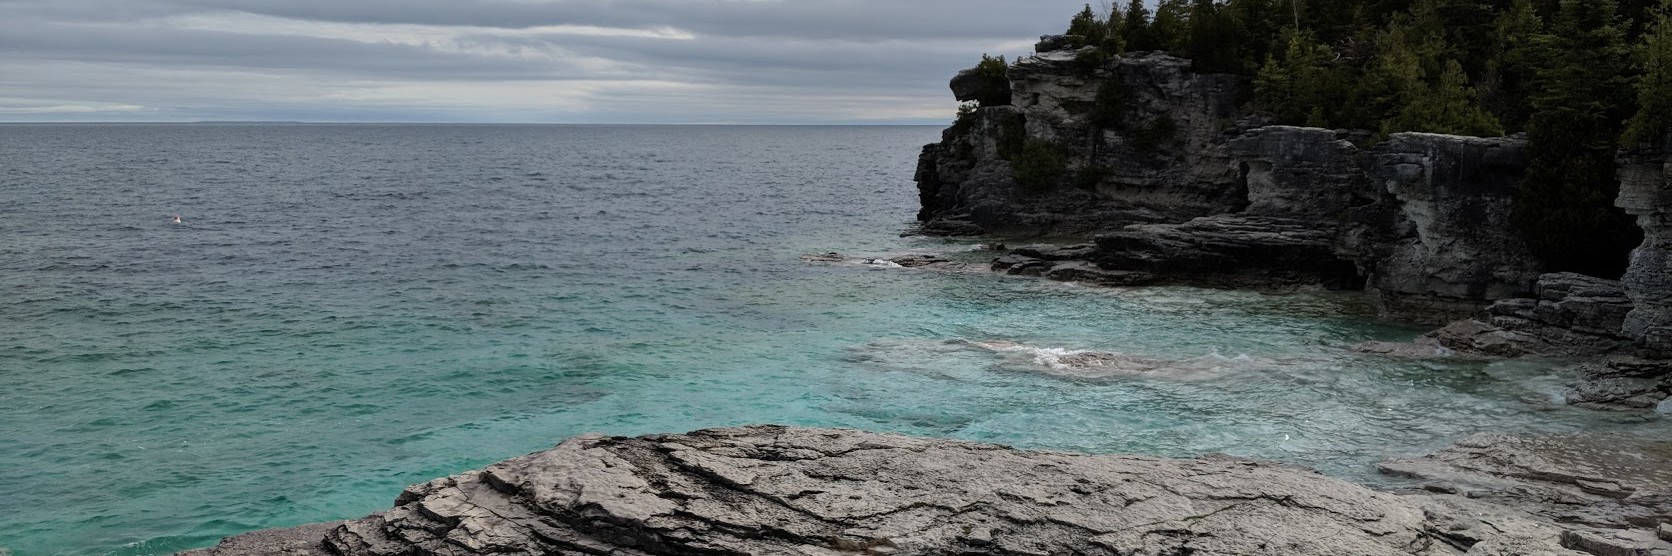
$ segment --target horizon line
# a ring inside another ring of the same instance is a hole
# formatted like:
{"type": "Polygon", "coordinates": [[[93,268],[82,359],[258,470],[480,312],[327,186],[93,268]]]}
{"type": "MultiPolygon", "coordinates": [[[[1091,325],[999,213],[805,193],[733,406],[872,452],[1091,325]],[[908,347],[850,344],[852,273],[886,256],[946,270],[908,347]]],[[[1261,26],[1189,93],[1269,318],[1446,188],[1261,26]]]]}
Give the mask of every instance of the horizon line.
{"type": "Polygon", "coordinates": [[[951,124],[921,123],[707,123],[643,123],[577,122],[438,122],[416,121],[318,121],[296,120],[189,120],[147,121],[95,121],[73,120],[45,121],[14,121],[0,120],[0,125],[61,125],[70,124],[93,125],[171,125],[238,124],[301,125],[506,125],[551,126],[728,126],[796,127],[827,126],[831,127],[850,126],[945,126],[951,124]]]}

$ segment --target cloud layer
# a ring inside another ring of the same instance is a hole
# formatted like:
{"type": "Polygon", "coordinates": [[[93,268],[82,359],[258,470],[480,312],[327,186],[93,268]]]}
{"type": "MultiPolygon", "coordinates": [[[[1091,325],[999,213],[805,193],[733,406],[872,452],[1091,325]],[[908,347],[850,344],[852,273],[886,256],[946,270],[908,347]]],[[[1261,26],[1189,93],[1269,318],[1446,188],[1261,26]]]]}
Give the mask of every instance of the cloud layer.
{"type": "Polygon", "coordinates": [[[1038,34],[1060,32],[1085,0],[0,0],[0,116],[0,121],[158,121],[237,120],[643,123],[944,123],[955,106],[944,85],[949,77],[984,54],[1026,55],[1038,34]]]}

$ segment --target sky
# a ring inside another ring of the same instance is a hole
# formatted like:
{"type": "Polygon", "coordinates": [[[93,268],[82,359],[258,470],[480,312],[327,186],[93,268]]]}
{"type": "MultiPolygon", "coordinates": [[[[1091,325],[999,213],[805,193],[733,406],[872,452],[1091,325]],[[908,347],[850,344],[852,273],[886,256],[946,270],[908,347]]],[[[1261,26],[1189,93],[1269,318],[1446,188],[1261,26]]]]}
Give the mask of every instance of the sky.
{"type": "Polygon", "coordinates": [[[0,0],[0,121],[222,121],[846,124],[945,124],[956,111],[946,81],[987,53],[1011,57],[1028,54],[1040,34],[1060,33],[1086,0],[0,0]]]}

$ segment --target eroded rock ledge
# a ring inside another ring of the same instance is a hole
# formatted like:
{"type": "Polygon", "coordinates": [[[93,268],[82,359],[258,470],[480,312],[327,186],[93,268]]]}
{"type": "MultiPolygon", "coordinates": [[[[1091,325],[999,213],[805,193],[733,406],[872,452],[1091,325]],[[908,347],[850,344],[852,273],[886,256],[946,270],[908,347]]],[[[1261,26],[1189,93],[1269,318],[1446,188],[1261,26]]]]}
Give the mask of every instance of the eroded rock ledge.
{"type": "MultiPolygon", "coordinates": [[[[1656,544],[1653,528],[1620,533],[1609,526],[1642,527],[1664,516],[1664,504],[1579,528],[1557,525],[1554,518],[1438,491],[1398,494],[1375,491],[1297,467],[1218,456],[1191,460],[1024,451],[996,445],[841,430],[764,425],[632,438],[581,435],[551,449],[406,489],[389,511],[346,522],[253,533],[194,554],[216,556],[255,554],[340,555],[589,554],[916,554],[1323,555],[1575,555],[1585,539],[1618,533],[1631,535],[1628,554],[1660,554],[1672,545],[1656,544]]],[[[1626,483],[1597,478],[1602,497],[1617,501],[1623,488],[1643,490],[1642,481],[1626,483]]],[[[1423,469],[1451,469],[1442,458],[1423,469]]]]}
{"type": "Polygon", "coordinates": [[[1133,53],[1102,60],[1057,37],[1044,37],[1033,56],[1011,66],[1006,78],[985,85],[1009,88],[1009,102],[988,102],[966,115],[921,155],[916,176],[927,233],[1069,236],[1091,241],[1083,253],[1044,256],[1018,251],[992,261],[995,271],[1112,286],[1179,284],[1266,289],[1311,286],[1365,290],[1386,319],[1439,326],[1455,323],[1415,344],[1367,346],[1368,350],[1416,357],[1464,353],[1502,358],[1530,354],[1597,358],[1568,396],[1570,402],[1600,407],[1672,410],[1672,139],[1672,135],[1619,154],[1617,206],[1635,217],[1644,235],[1624,275],[1595,278],[1563,273],[1549,274],[1510,221],[1512,208],[1528,163],[1524,140],[1397,132],[1377,141],[1370,132],[1270,125],[1240,104],[1236,76],[1193,73],[1187,61],[1160,53],[1133,53]]]}

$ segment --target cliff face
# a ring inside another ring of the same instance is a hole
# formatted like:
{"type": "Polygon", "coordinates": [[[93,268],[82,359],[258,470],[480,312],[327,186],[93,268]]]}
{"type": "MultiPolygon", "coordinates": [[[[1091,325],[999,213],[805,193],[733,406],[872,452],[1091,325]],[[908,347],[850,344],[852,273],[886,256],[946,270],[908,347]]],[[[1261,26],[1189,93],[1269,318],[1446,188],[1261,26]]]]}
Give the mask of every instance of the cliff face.
{"type": "Polygon", "coordinates": [[[1628,269],[1622,281],[1634,307],[1626,316],[1622,331],[1649,355],[1658,358],[1672,358],[1672,136],[1662,142],[1663,148],[1646,152],[1637,152],[1621,157],[1619,172],[1621,188],[1616,204],[1637,217],[1638,226],[1644,231],[1645,240],[1632,254],[1628,269]]]}
{"type": "Polygon", "coordinates": [[[1400,132],[1371,148],[1366,171],[1378,200],[1353,212],[1341,254],[1356,262],[1367,278],[1367,289],[1378,296],[1384,315],[1403,320],[1457,319],[1473,316],[1493,300],[1513,297],[1530,291],[1542,268],[1509,221],[1512,200],[1526,165],[1523,141],[1505,138],[1480,138],[1400,132]]]}
{"type": "MultiPolygon", "coordinates": [[[[1242,83],[1235,76],[1191,73],[1188,61],[1163,54],[1137,53],[1107,61],[1089,60],[1073,51],[1055,50],[1015,62],[1008,73],[1009,104],[984,106],[944,133],[942,142],[925,146],[916,175],[923,205],[919,217],[930,230],[1031,234],[1088,234],[1119,229],[1126,224],[1175,221],[1238,209],[1245,201],[1238,192],[1239,178],[1223,149],[1242,83]],[[1017,166],[1048,166],[1046,183],[1018,184],[1017,166]]],[[[978,87],[967,72],[953,83],[960,100],[976,100],[978,87]]]]}
{"type": "MultiPolygon", "coordinates": [[[[1371,133],[1266,125],[1239,112],[1239,94],[1247,85],[1234,76],[1192,73],[1188,61],[1161,54],[1139,53],[1092,66],[1085,51],[1045,50],[1063,42],[1046,38],[1039,56],[1018,62],[1008,72],[1009,104],[985,106],[944,134],[942,142],[925,147],[918,174],[927,231],[1096,236],[1097,251],[1087,258],[1106,270],[1142,272],[1174,281],[1238,287],[1314,283],[1343,288],[1363,287],[1375,294],[1386,316],[1418,322],[1441,322],[1474,314],[1493,301],[1529,292],[1541,269],[1508,223],[1510,204],[1526,164],[1522,140],[1402,133],[1370,146],[1371,133]],[[1054,181],[1039,182],[1030,153],[1016,145],[1048,145],[1063,157],[1063,170],[1054,181]]],[[[975,98],[967,76],[962,78],[960,98],[975,98]]]]}

